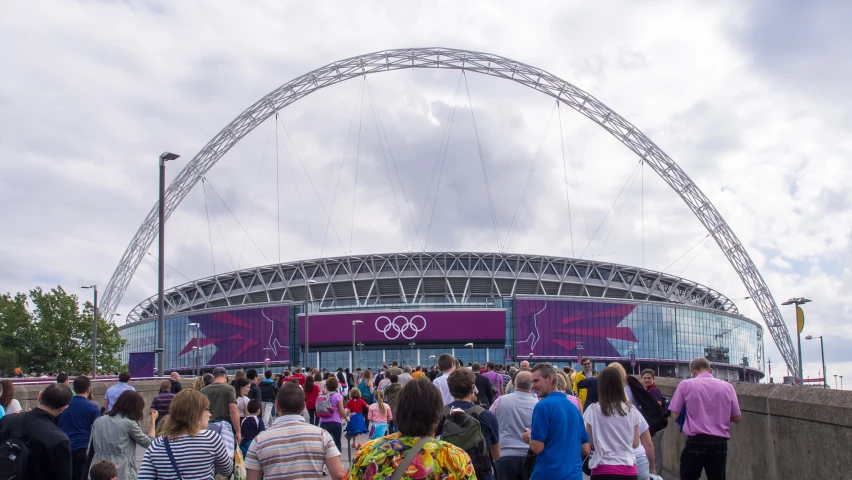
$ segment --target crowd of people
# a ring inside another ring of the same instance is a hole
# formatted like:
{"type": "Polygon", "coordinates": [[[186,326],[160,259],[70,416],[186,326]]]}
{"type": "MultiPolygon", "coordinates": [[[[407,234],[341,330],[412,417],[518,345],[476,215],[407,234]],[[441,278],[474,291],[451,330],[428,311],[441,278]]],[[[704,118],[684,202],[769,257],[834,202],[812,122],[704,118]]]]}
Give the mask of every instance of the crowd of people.
{"type": "Polygon", "coordinates": [[[395,362],[379,369],[291,370],[275,375],[270,371],[239,371],[231,378],[223,367],[196,379],[193,388],[183,388],[177,372],[163,382],[150,405],[136,391],[127,372],[105,392],[102,406],[93,402],[89,377],[59,378],[40,393],[38,407],[25,412],[14,398],[14,384],[8,380],[0,381],[0,469],[28,479],[227,479],[234,475],[251,480],[304,478],[361,479],[554,479],[631,480],[657,479],[662,467],[661,439],[671,415],[688,438],[681,456],[681,479],[699,479],[703,470],[709,480],[724,479],[730,423],[741,420],[737,399],[731,384],[713,378],[710,363],[703,357],[690,362],[693,378],[680,383],[669,403],[654,383],[654,371],[642,370],[640,382],[615,362],[595,373],[590,359],[582,358],[580,371],[524,361],[516,368],[491,363],[462,365],[450,354],[441,354],[432,369],[401,367],[395,362]],[[344,434],[354,454],[346,469],[340,453],[344,434]],[[146,449],[141,462],[137,465],[136,448],[146,449]],[[151,421],[143,428],[146,410],[151,421]]]}

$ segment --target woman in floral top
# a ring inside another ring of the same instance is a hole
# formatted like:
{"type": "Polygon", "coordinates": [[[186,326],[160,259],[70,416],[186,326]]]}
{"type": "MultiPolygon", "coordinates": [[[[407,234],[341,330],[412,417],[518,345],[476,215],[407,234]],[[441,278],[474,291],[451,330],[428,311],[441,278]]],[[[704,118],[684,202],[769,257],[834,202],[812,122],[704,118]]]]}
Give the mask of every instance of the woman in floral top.
{"type": "MultiPolygon", "coordinates": [[[[400,432],[368,442],[359,450],[351,464],[349,474],[349,480],[385,480],[392,476],[396,467],[400,465],[411,448],[424,436],[433,437],[442,415],[443,401],[440,391],[431,382],[411,381],[403,388],[399,400],[398,411],[393,415],[400,432]]],[[[414,480],[477,480],[469,457],[465,451],[447,442],[433,439],[426,444],[408,468],[402,478],[414,480]]]]}

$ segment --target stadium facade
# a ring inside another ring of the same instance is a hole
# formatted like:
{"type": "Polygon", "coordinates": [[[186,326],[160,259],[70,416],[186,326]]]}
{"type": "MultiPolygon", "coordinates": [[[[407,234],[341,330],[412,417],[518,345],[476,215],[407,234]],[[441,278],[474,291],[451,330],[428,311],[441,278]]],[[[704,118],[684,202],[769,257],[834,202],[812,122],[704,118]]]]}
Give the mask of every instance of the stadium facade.
{"type": "MultiPolygon", "coordinates": [[[[757,381],[763,377],[763,329],[759,324],[739,314],[735,303],[715,290],[676,276],[624,265],[559,257],[494,253],[422,253],[417,252],[324,258],[252,268],[212,276],[172,288],[165,293],[166,370],[191,371],[194,365],[235,368],[305,364],[331,369],[351,366],[354,345],[355,366],[375,368],[394,359],[405,365],[431,366],[439,354],[449,351],[462,361],[506,363],[529,359],[575,366],[579,357],[589,356],[598,368],[611,361],[621,361],[629,371],[650,367],[663,376],[687,376],[690,359],[705,355],[713,364],[718,377],[732,381],[757,381]],[[309,360],[305,362],[305,306],[309,306],[309,360]]],[[[128,341],[121,355],[126,364],[133,354],[154,353],[157,345],[157,300],[156,295],[135,306],[118,332],[128,341]]]]}

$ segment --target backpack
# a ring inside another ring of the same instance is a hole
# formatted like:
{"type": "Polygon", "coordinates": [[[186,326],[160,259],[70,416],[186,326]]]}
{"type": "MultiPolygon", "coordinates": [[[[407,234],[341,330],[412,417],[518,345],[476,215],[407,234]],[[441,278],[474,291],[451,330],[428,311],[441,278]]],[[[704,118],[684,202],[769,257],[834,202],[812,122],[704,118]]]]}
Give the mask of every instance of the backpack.
{"type": "Polygon", "coordinates": [[[320,418],[331,418],[334,414],[334,406],[330,403],[331,393],[321,393],[317,398],[315,407],[316,415],[320,418]]]}
{"type": "Polygon", "coordinates": [[[24,413],[24,418],[20,425],[15,430],[11,432],[10,438],[0,443],[0,479],[5,480],[24,480],[27,469],[28,462],[29,450],[23,438],[23,426],[26,421],[28,413],[24,413]]]}
{"type": "Polygon", "coordinates": [[[650,434],[653,436],[657,432],[666,428],[668,424],[666,409],[657,402],[637,379],[628,375],[628,383],[637,405],[635,405],[649,425],[650,434]]]}
{"type": "Polygon", "coordinates": [[[441,434],[441,439],[464,450],[471,459],[477,478],[484,478],[491,472],[492,462],[489,449],[482,433],[479,416],[485,409],[479,406],[475,406],[462,412],[452,412],[452,406],[445,406],[443,428],[441,434]]]}

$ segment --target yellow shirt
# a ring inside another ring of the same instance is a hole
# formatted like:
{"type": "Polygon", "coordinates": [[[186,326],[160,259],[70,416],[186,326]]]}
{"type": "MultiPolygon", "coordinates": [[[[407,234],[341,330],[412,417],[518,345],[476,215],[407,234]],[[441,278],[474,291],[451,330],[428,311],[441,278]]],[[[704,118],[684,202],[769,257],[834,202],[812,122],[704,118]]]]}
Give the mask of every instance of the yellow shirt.
{"type": "Polygon", "coordinates": [[[578,387],[579,382],[586,379],[586,377],[583,371],[580,371],[575,374],[575,377],[573,387],[573,391],[578,395],[580,399],[581,405],[585,405],[585,401],[587,396],[587,389],[583,388],[582,389],[578,387]]]}

